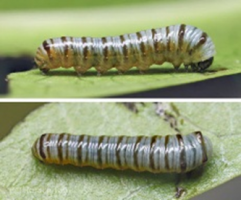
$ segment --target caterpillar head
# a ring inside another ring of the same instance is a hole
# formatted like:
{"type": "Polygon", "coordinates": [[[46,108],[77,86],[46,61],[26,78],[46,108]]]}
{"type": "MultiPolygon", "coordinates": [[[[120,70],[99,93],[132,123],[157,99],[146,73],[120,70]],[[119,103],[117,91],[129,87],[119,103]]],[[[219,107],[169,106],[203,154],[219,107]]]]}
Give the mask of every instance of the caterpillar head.
{"type": "Polygon", "coordinates": [[[204,61],[197,63],[199,70],[202,71],[206,69],[212,64],[214,57],[212,57],[204,61]]]}
{"type": "Polygon", "coordinates": [[[214,57],[210,57],[209,59],[196,63],[192,63],[191,66],[192,70],[195,71],[203,72],[205,70],[212,64],[214,57]]]}
{"type": "Polygon", "coordinates": [[[197,71],[201,72],[205,70],[209,67],[210,67],[213,61],[214,56],[216,53],[215,46],[212,40],[207,34],[207,33],[197,28],[191,26],[187,26],[189,31],[186,35],[185,41],[188,41],[187,53],[189,57],[189,62],[193,71],[197,71]]]}

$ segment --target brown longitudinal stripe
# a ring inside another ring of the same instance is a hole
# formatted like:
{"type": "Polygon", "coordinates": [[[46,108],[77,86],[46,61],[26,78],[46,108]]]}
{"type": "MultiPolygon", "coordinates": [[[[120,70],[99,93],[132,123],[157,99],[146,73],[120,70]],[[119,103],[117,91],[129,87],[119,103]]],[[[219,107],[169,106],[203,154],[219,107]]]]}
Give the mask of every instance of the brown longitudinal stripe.
{"type": "Polygon", "coordinates": [[[62,42],[64,45],[64,56],[66,60],[68,57],[69,50],[69,46],[67,44],[67,38],[64,36],[60,38],[62,42]]]}
{"type": "Polygon", "coordinates": [[[98,143],[97,156],[97,160],[98,166],[102,167],[102,155],[101,157],[103,147],[102,144],[103,140],[105,136],[99,136],[98,143]]]}
{"type": "Polygon", "coordinates": [[[45,156],[44,151],[43,147],[44,149],[43,142],[44,144],[43,140],[44,142],[44,136],[45,138],[46,134],[42,134],[44,135],[41,135],[39,144],[40,144],[39,150],[40,154],[40,155],[43,159],[44,161],[46,158],[46,154],[45,156]]]}
{"type": "Polygon", "coordinates": [[[65,134],[67,135],[66,142],[67,140],[66,147],[66,161],[70,160],[69,159],[69,152],[70,154],[69,149],[69,144],[70,134],[65,134]]]}
{"type": "Polygon", "coordinates": [[[150,149],[151,147],[150,152],[150,159],[149,157],[150,161],[150,168],[154,170],[155,169],[154,156],[155,150],[154,152],[156,144],[156,140],[158,136],[154,136],[151,138],[151,142],[150,149]]]}
{"type": "Polygon", "coordinates": [[[105,62],[108,61],[108,52],[109,54],[108,49],[108,45],[106,45],[107,41],[106,37],[103,37],[101,38],[102,42],[104,48],[103,49],[104,60],[105,62]]]}
{"type": "MultiPolygon", "coordinates": [[[[53,56],[50,48],[50,57],[49,55],[50,60],[53,60],[53,56]]],[[[54,41],[51,37],[50,41],[52,46],[54,46],[54,41]]]]}
{"type": "Polygon", "coordinates": [[[195,47],[195,49],[197,49],[206,42],[207,38],[207,34],[204,32],[203,32],[199,40],[199,41],[195,47]]]}
{"type": "Polygon", "coordinates": [[[135,143],[134,148],[134,165],[137,170],[139,168],[138,161],[138,151],[139,153],[138,149],[140,148],[138,148],[140,144],[140,142],[143,137],[144,136],[138,136],[135,143]]]}
{"type": "Polygon", "coordinates": [[[105,161],[107,162],[103,164],[106,166],[110,166],[109,165],[111,162],[112,161],[108,159],[108,153],[109,149],[111,149],[112,144],[108,141],[110,141],[110,137],[108,136],[106,136],[107,141],[106,139],[107,149],[107,151],[105,157],[105,161]]]}
{"type": "Polygon", "coordinates": [[[111,52],[112,60],[112,67],[113,67],[117,66],[117,62],[118,64],[119,62],[117,57],[118,55],[115,43],[114,41],[116,40],[114,38],[116,37],[110,37],[111,42],[110,43],[111,52]]]}
{"type": "Polygon", "coordinates": [[[52,38],[50,39],[51,45],[54,45],[54,39],[52,38]]]}
{"type": "Polygon", "coordinates": [[[169,163],[168,156],[169,152],[167,151],[170,149],[167,149],[167,146],[169,142],[169,136],[168,134],[165,138],[165,169],[167,169],[168,171],[169,167],[169,163]]]}
{"type": "Polygon", "coordinates": [[[88,162],[89,164],[90,159],[89,161],[90,155],[89,157],[88,150],[89,149],[91,142],[90,144],[90,140],[91,136],[90,135],[86,135],[87,139],[86,146],[87,144],[87,148],[86,157],[85,161],[82,161],[87,164],[88,162]]]}
{"type": "Polygon", "coordinates": [[[170,52],[170,46],[171,42],[169,37],[170,29],[169,31],[169,26],[166,27],[166,32],[167,44],[167,48],[166,46],[168,52],[169,50],[170,52]]]}
{"type": "Polygon", "coordinates": [[[181,24],[180,29],[179,27],[178,40],[178,50],[181,50],[183,43],[183,41],[185,30],[186,25],[185,24],[181,24]]]}
{"type": "Polygon", "coordinates": [[[51,51],[50,47],[50,43],[49,45],[48,42],[45,40],[42,45],[43,45],[43,47],[47,53],[50,60],[51,59],[52,59],[51,51]]]}
{"type": "Polygon", "coordinates": [[[142,40],[142,36],[140,32],[138,32],[136,33],[139,41],[141,53],[142,53],[142,56],[146,56],[146,51],[144,42],[142,40]]]}
{"type": "Polygon", "coordinates": [[[89,63],[91,63],[93,65],[97,64],[98,65],[99,63],[98,58],[98,54],[96,57],[95,52],[94,39],[95,38],[91,37],[88,39],[90,40],[89,43],[90,43],[88,51],[88,59],[90,59],[89,63]]]}
{"type": "Polygon", "coordinates": [[[155,39],[156,34],[156,30],[155,29],[151,29],[152,33],[152,37],[154,46],[155,53],[159,53],[158,42],[156,38],[155,39]]]}
{"type": "Polygon", "coordinates": [[[124,57],[124,60],[127,61],[128,59],[128,51],[126,43],[125,45],[125,40],[123,35],[120,35],[120,39],[122,44],[123,53],[124,57]]]}
{"type": "Polygon", "coordinates": [[[63,159],[62,150],[62,141],[65,134],[63,133],[59,135],[57,144],[58,154],[58,158],[60,163],[62,163],[63,159]]]}
{"type": "Polygon", "coordinates": [[[122,167],[121,162],[120,156],[120,152],[122,147],[122,141],[124,136],[119,136],[118,138],[116,151],[117,163],[117,164],[119,167],[120,169],[122,167]]]}
{"type": "MultiPolygon", "coordinates": [[[[42,62],[41,58],[40,58],[36,56],[34,59],[35,59],[35,61],[37,61],[41,63],[42,62]]],[[[35,62],[35,63],[36,63],[36,62],[35,62]]]]}
{"type": "Polygon", "coordinates": [[[83,141],[84,135],[80,135],[78,141],[78,145],[77,149],[78,147],[77,156],[78,162],[81,166],[82,162],[83,164],[82,159],[82,151],[83,141]]]}
{"type": "Polygon", "coordinates": [[[87,41],[86,37],[82,37],[81,40],[82,38],[82,45],[84,46],[83,50],[83,54],[84,60],[85,62],[87,60],[88,52],[88,46],[86,45],[87,41]]]}
{"type": "Polygon", "coordinates": [[[195,134],[198,140],[201,145],[202,151],[202,161],[203,163],[207,162],[208,158],[207,159],[207,154],[205,145],[203,136],[201,132],[200,131],[196,131],[195,134]]]}
{"type": "Polygon", "coordinates": [[[48,134],[46,140],[47,149],[46,147],[47,156],[45,156],[49,159],[51,159],[50,146],[50,140],[51,134],[48,134]]]}
{"type": "Polygon", "coordinates": [[[74,43],[74,38],[73,37],[69,37],[71,42],[70,48],[72,52],[73,56],[72,55],[72,60],[73,66],[78,66],[79,65],[78,58],[77,48],[76,48],[73,46],[77,44],[74,43]]]}
{"type": "Polygon", "coordinates": [[[75,49],[74,48],[74,42],[73,37],[69,37],[70,41],[71,42],[69,47],[70,47],[71,50],[75,49]]]}
{"type": "Polygon", "coordinates": [[[176,136],[178,141],[180,152],[180,163],[181,171],[184,172],[185,172],[186,168],[187,168],[186,157],[185,149],[184,144],[183,138],[181,134],[177,134],[176,136]]]}
{"type": "Polygon", "coordinates": [[[117,65],[117,63],[119,63],[118,59],[117,55],[118,56],[116,49],[116,46],[114,46],[114,37],[111,37],[111,46],[110,44],[111,48],[112,62],[112,67],[118,66],[117,65]]]}

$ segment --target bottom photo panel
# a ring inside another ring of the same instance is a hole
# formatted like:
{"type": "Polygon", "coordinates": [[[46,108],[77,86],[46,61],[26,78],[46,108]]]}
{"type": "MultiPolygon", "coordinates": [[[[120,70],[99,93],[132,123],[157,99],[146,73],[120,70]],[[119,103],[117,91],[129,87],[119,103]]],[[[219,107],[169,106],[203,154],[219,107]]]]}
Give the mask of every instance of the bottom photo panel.
{"type": "Polygon", "coordinates": [[[4,103],[0,104],[0,122],[1,126],[0,139],[0,199],[52,199],[129,200],[154,200],[189,199],[197,200],[206,199],[233,200],[240,199],[241,169],[241,103],[229,102],[114,102],[28,103],[4,103]]]}

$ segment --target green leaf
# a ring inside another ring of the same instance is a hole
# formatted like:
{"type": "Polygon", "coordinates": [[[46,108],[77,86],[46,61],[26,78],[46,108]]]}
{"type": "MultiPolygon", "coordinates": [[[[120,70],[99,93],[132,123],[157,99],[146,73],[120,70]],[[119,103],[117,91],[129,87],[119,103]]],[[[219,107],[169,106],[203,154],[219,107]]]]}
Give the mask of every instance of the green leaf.
{"type": "MultiPolygon", "coordinates": [[[[1,166],[0,181],[0,199],[97,199],[136,199],[140,200],[145,199],[172,199],[175,194],[175,183],[177,178],[175,174],[154,174],[146,172],[139,173],[130,170],[120,171],[111,169],[99,170],[89,167],[79,168],[81,167],[51,165],[43,164],[33,157],[31,153],[31,147],[35,140],[43,133],[57,133],[68,132],[73,134],[110,135],[159,135],[176,134],[166,121],[156,115],[154,111],[154,106],[152,103],[138,104],[139,112],[136,114],[128,110],[123,104],[117,103],[56,103],[54,104],[47,104],[33,112],[21,123],[17,125],[12,131],[10,135],[0,142],[0,160],[1,166]]],[[[180,186],[187,189],[187,194],[181,199],[188,199],[205,191],[215,187],[241,174],[241,157],[240,151],[241,135],[240,133],[241,125],[239,121],[241,115],[240,111],[241,107],[241,103],[176,103],[171,105],[176,107],[180,114],[177,118],[181,132],[185,134],[198,130],[211,139],[214,147],[214,154],[212,158],[205,166],[202,174],[182,179],[180,186]]],[[[177,114],[171,110],[172,114],[177,114]]]]}
{"type": "Polygon", "coordinates": [[[241,72],[240,50],[238,41],[240,41],[241,29],[238,28],[241,17],[240,9],[241,5],[237,0],[230,0],[227,7],[226,1],[201,1],[189,1],[166,3],[152,3],[145,5],[137,5],[133,6],[100,8],[91,9],[42,12],[33,11],[12,13],[8,12],[0,14],[0,26],[4,28],[3,35],[0,39],[0,46],[4,46],[0,51],[1,54],[19,54],[22,52],[27,52],[33,55],[37,48],[42,42],[45,39],[64,35],[101,37],[107,35],[118,35],[146,29],[161,27],[173,24],[177,24],[184,23],[196,26],[207,32],[213,40],[216,46],[217,54],[214,59],[213,65],[208,69],[206,73],[185,73],[183,67],[179,72],[175,72],[173,66],[167,63],[160,66],[152,66],[150,71],[146,74],[142,75],[135,69],[130,70],[124,75],[118,75],[116,70],[111,71],[101,77],[97,77],[94,69],[89,71],[80,78],[76,74],[73,69],[62,69],[50,72],[48,76],[42,75],[39,70],[11,74],[9,77],[11,94],[6,97],[37,97],[41,98],[66,97],[101,97],[117,95],[143,91],[194,82],[239,73],[241,72]]]}

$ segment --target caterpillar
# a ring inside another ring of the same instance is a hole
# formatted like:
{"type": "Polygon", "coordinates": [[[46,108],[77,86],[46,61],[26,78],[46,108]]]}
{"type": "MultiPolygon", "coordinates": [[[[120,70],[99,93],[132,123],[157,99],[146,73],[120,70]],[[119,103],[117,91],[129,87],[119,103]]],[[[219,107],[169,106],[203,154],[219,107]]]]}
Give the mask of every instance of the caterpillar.
{"type": "Polygon", "coordinates": [[[176,25],[168,26],[164,28],[160,28],[141,31],[134,33],[117,36],[110,36],[98,38],[92,37],[69,37],[65,36],[58,38],[51,38],[46,40],[38,47],[35,58],[35,63],[42,72],[46,74],[49,70],[61,67],[66,68],[73,67],[79,76],[92,67],[94,67],[99,75],[104,73],[112,68],[116,68],[120,74],[128,71],[131,67],[135,66],[139,69],[141,73],[147,71],[151,65],[155,64],[160,65],[166,62],[172,63],[175,69],[179,68],[181,64],[184,64],[186,71],[190,65],[193,71],[203,71],[209,67],[212,64],[215,53],[215,47],[211,39],[206,33],[199,29],[189,25],[182,24],[180,25],[176,25]]]}
{"type": "Polygon", "coordinates": [[[113,168],[118,170],[131,169],[135,171],[148,171],[154,173],[166,172],[185,173],[190,171],[207,162],[210,158],[212,154],[212,142],[200,132],[194,132],[187,135],[180,135],[182,134],[161,136],[157,135],[153,136],[106,136],[74,135],[62,133],[63,134],[43,134],[37,139],[32,147],[32,152],[35,157],[41,161],[48,164],[52,163],[65,165],[66,164],[71,164],[77,166],[91,166],[98,169],[113,168]]]}

